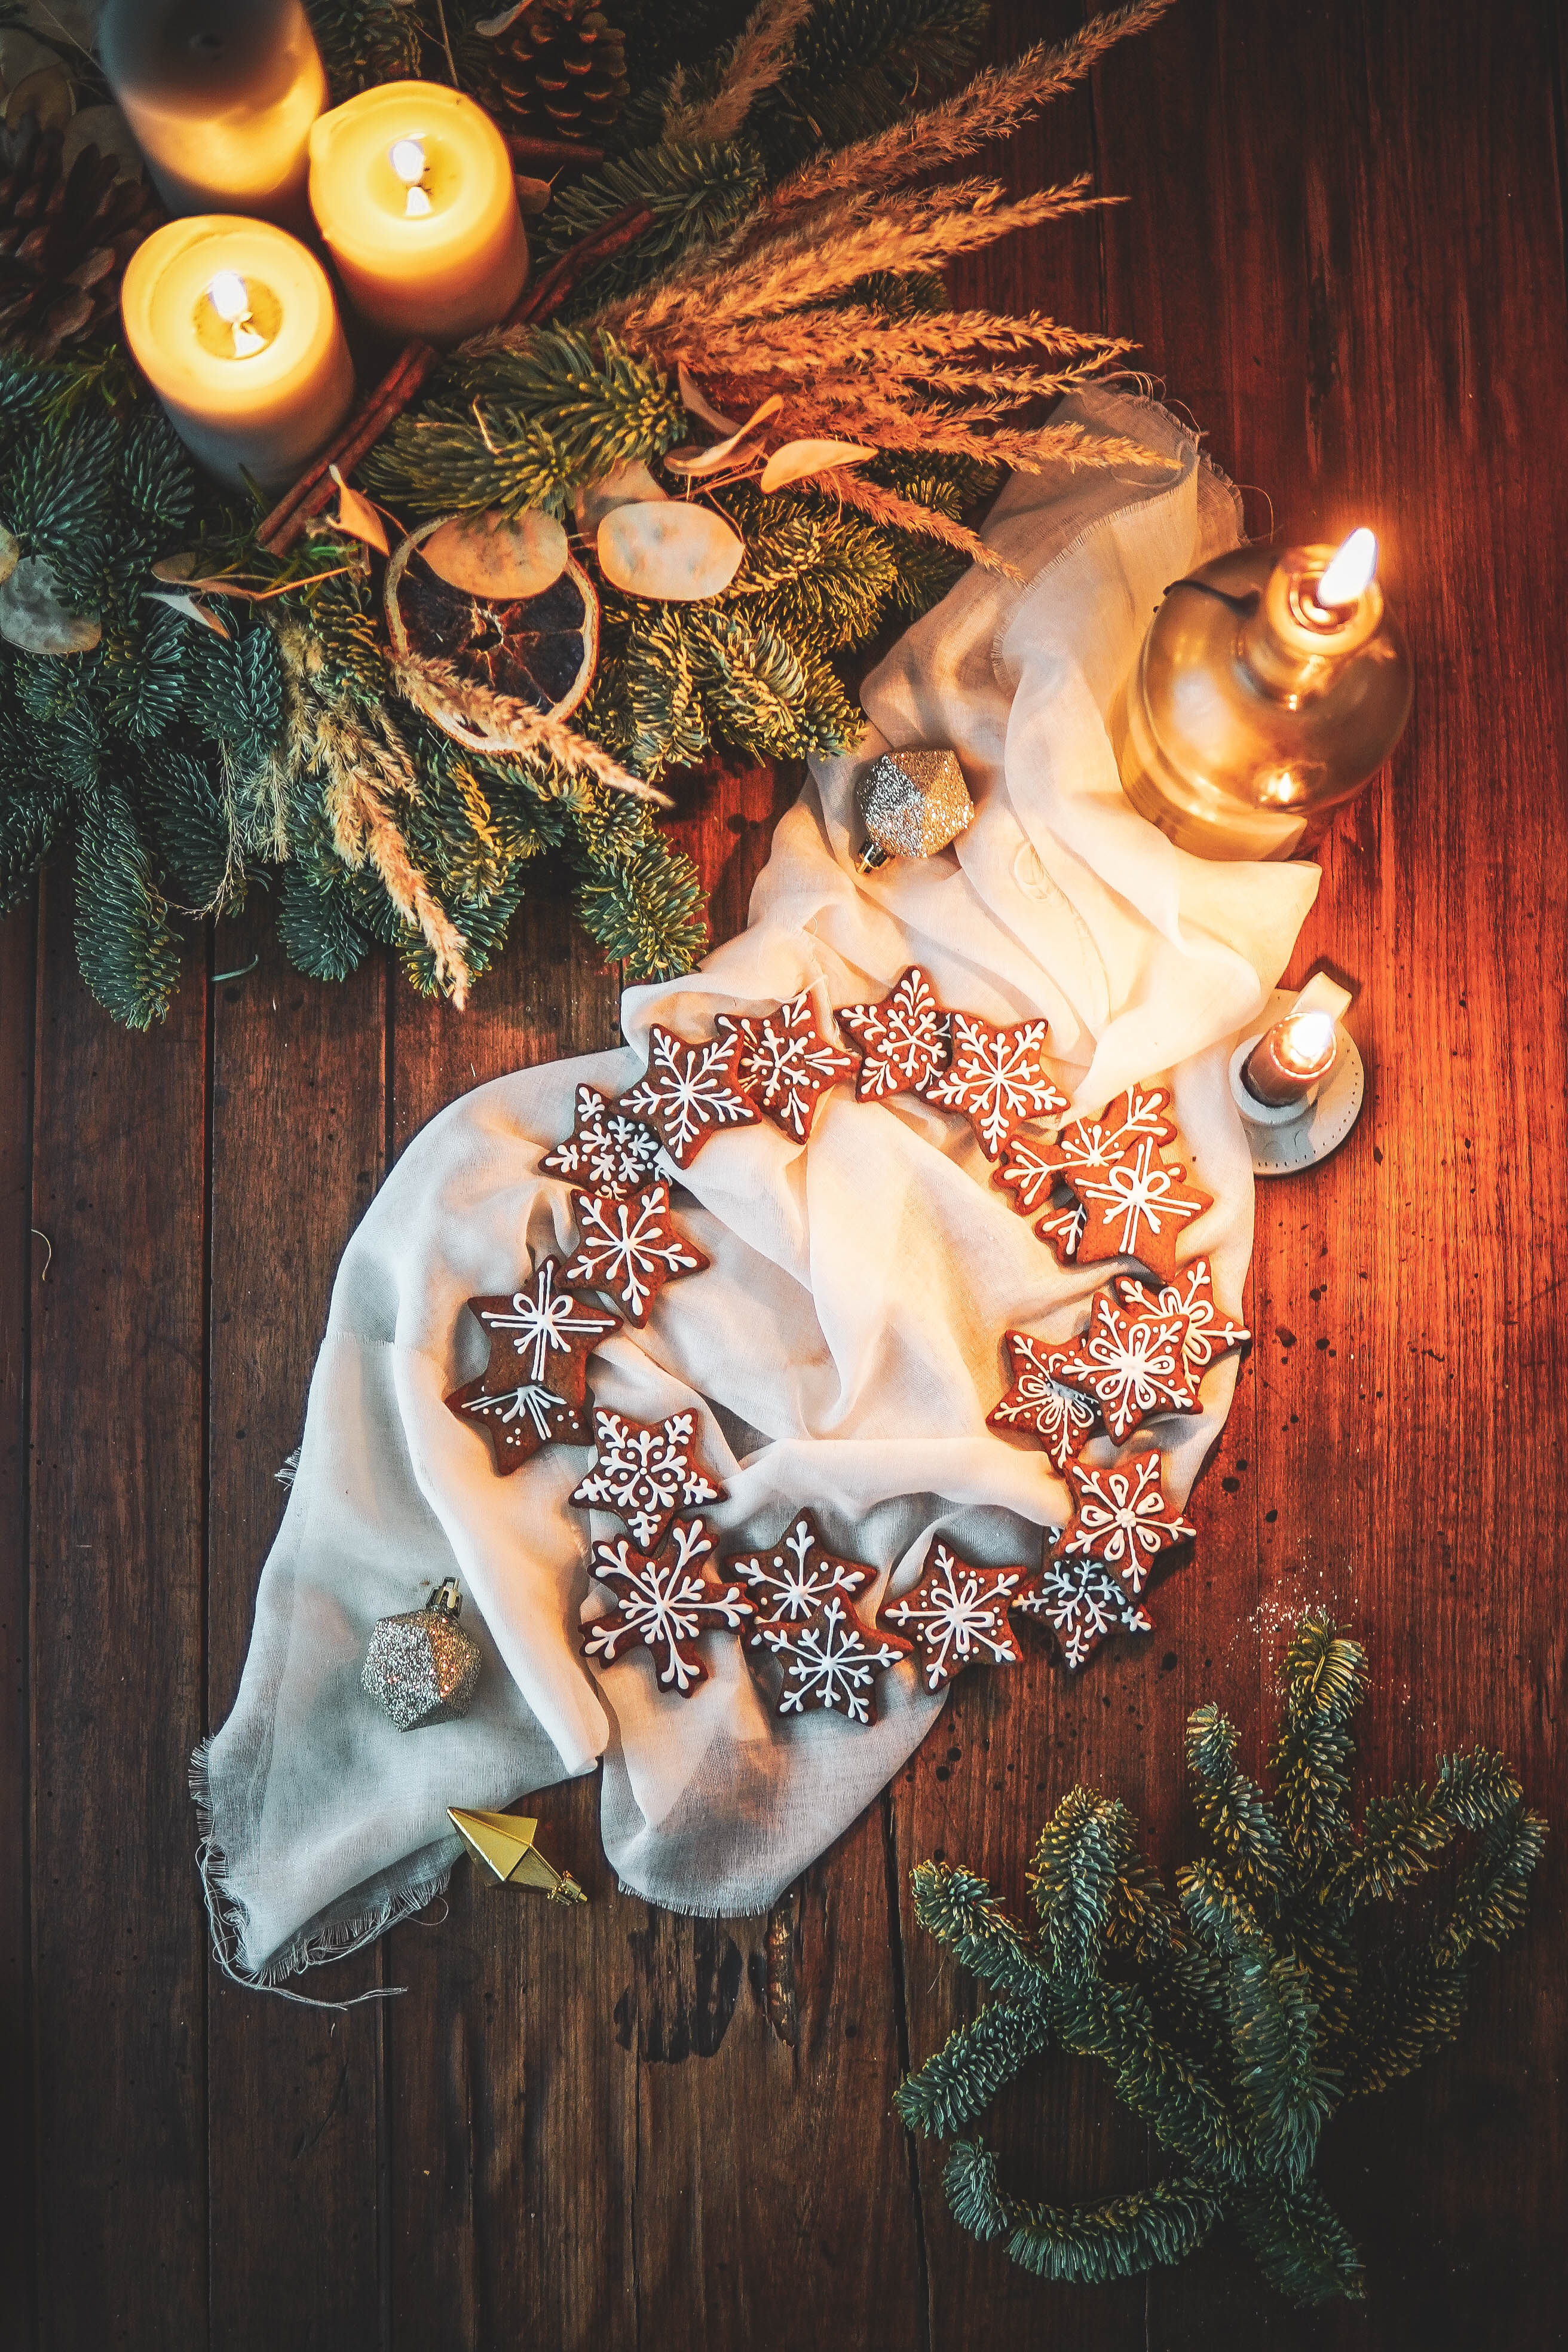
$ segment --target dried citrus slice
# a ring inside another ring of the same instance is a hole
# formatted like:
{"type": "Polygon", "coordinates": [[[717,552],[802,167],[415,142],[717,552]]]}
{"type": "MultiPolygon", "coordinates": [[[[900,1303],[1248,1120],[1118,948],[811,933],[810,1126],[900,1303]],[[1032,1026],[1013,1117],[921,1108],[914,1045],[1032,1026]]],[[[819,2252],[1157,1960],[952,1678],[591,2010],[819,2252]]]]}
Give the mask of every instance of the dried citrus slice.
{"type": "MultiPolygon", "coordinates": [[[[595,671],[600,607],[594,584],[576,561],[569,558],[560,576],[536,596],[494,601],[470,594],[438,578],[420,552],[423,542],[452,518],[440,518],[412,533],[395,551],[387,569],[384,601],[395,658],[447,665],[466,685],[565,719],[583,702],[595,671]]],[[[445,709],[432,703],[429,715],[468,750],[500,754],[516,748],[502,732],[487,732],[455,708],[445,709]]]]}

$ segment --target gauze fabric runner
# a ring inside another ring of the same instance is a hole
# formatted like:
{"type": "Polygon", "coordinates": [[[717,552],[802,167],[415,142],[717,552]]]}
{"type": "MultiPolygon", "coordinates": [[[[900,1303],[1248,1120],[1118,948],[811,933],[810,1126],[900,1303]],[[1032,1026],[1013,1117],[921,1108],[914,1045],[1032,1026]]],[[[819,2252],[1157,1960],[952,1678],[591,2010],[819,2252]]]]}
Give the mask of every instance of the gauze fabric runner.
{"type": "MultiPolygon", "coordinates": [[[[1026,580],[973,571],[897,645],[864,689],[872,729],[855,757],[820,765],[779,827],[743,932],[684,981],[626,992],[624,1050],[518,1072],[454,1103],[405,1150],[342,1257],[286,1517],[260,1580],[253,1640],[234,1714],[195,1763],[209,1834],[204,1853],[220,1952],[267,1980],[343,1949],[429,1897],[458,1852],[446,1807],[498,1807],[603,1763],[603,1843],[623,1885],[668,1908],[721,1915],[761,1911],[858,1816],[941,1711],[906,1664],[881,1680],[877,1725],[774,1716],[733,1637],[704,1642],[710,1677],[685,1700],[659,1691],[645,1651],[598,1672],[581,1656],[581,1613],[605,1606],[587,1574],[589,1519],[566,1501],[592,1458],[583,1447],[551,1446],[506,1479],[442,1397],[482,1367],[486,1343],[464,1300],[513,1288],[542,1254],[573,1246],[570,1189],[537,1163],[570,1129],[579,1081],[616,1094],[639,1074],[651,1020],[700,1039],[719,1010],[758,1012],[809,987],[819,1009],[880,997],[916,961],[946,1003],[1000,1024],[1045,1013],[1053,1067],[1079,1108],[1097,1108],[1131,1080],[1169,1076],[1190,1171],[1216,1201],[1183,1245],[1210,1255],[1221,1303],[1238,1307],[1253,1234],[1250,1162],[1226,1080],[1226,1048],[1280,973],[1318,881],[1311,866],[1205,863],[1181,853],[1133,812],[1118,785],[1114,707],[1164,586],[1237,537],[1237,499],[1171,416],[1152,405],[1099,395],[1073,405],[1096,430],[1132,434],[1180,459],[1180,473],[1121,470],[1009,482],[984,534],[1026,580]],[[360,1686],[370,1628],[455,1572],[487,1664],[467,1720],[400,1735],[360,1686]],[[857,877],[853,780],[874,751],[920,742],[958,751],[978,810],[952,853],[857,877]]],[[[830,1545],[882,1572],[869,1603],[910,1584],[934,1528],[978,1559],[1038,1563],[1042,1528],[1064,1524],[1068,1496],[1043,1453],[988,1432],[1009,1325],[1066,1343],[1110,1268],[1062,1265],[998,1190],[965,1121],[909,1096],[863,1105],[844,1087],[826,1097],[805,1147],[765,1123],[710,1141],[681,1178],[677,1219],[713,1264],[660,1294],[645,1333],[618,1333],[589,1362],[596,1400],[646,1422],[696,1404],[707,1458],[730,1492],[708,1517],[735,1545],[773,1540],[795,1507],[811,1506],[830,1545]]],[[[1236,1380],[1234,1357],[1205,1378],[1203,1417],[1163,1424],[1167,1492],[1183,1497],[1224,1421],[1236,1380]]],[[[1019,1674],[1051,1671],[1035,1642],[1019,1674]]]]}

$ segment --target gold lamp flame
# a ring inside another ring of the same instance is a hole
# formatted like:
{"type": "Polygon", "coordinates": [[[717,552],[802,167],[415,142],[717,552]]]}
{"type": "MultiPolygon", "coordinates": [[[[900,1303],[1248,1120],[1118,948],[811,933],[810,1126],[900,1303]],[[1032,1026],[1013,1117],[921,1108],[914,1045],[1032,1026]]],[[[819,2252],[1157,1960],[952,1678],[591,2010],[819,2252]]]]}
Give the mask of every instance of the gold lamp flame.
{"type": "Polygon", "coordinates": [[[1376,575],[1379,542],[1370,528],[1360,527],[1352,531],[1334,554],[1313,591],[1314,601],[1326,611],[1343,611],[1354,606],[1376,575]]]}

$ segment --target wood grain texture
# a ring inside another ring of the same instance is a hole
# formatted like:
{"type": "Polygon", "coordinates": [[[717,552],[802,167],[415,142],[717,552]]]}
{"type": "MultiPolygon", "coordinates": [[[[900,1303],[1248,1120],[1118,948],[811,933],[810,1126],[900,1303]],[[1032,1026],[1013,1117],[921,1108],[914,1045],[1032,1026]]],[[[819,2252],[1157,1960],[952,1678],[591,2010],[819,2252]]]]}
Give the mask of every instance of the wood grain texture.
{"type": "MultiPolygon", "coordinates": [[[[973,1991],[912,1924],[907,1871],[923,1854],[966,1860],[1018,1897],[1038,1824],[1078,1779],[1124,1796],[1167,1870],[1194,1844],[1178,1766],[1187,1709],[1216,1696],[1260,1759],[1284,1633],[1306,1601],[1334,1606],[1373,1653],[1362,1749],[1367,1785],[1409,1777],[1476,1738],[1507,1749],[1536,1800],[1562,1811],[1564,1370],[1558,1239],[1568,1213],[1568,687],[1562,653],[1568,351],[1562,203],[1562,11],[1344,0],[1188,0],[991,163],[1021,188],[1090,167],[1119,208],[999,248],[954,274],[958,299],[1047,310],[1135,335],[1167,398],[1199,419],[1258,530],[1316,539],[1372,520],[1419,665],[1418,703],[1390,776],[1331,840],[1294,973],[1326,957],[1354,979],[1372,1098],[1352,1143],[1318,1177],[1260,1192],[1248,1318],[1258,1335],[1219,1452],[1197,1491],[1198,1555],[1156,1594],[1154,1640],[1114,1648],[1069,1682],[1031,1632],[1022,1671],[970,1677],[890,1791],[763,1921],[681,1920],[617,1894],[599,1847],[595,1778],[541,1794],[542,1843],[593,1898],[566,1912],[455,1874],[447,1897],[339,1972],[343,1986],[406,1985],[403,1999],[333,2019],[238,1992],[205,1966],[183,1763],[231,1702],[337,1255],[391,1156],[468,1087],[527,1063],[615,1044],[618,997],[544,876],[464,1018],[369,965],[342,991],[299,982],[257,915],[225,933],[224,963],[261,965],[207,998],[193,971],[165,1031],[128,1040],[84,998],[71,967],[68,876],[0,931],[0,1087],[28,1109],[0,1126],[0,2110],[30,2156],[0,2192],[0,2287],[37,2273],[37,2311],[0,2291],[0,2346],[212,2352],[255,2347],[626,2352],[1186,2352],[1229,2340],[1282,2352],[1508,2352],[1568,2342],[1558,2290],[1568,1991],[1559,1962],[1563,1840],[1551,1846],[1527,1932],[1482,1974],[1470,2033],[1422,2075],[1335,2122],[1322,2173],[1368,2260],[1372,2301],[1361,2313],[1293,2315],[1223,2238],[1186,2270],[1092,2294],[1044,2288],[951,2225],[936,2152],[907,2142],[889,2110],[897,2074],[972,2011],[973,1991]]],[[[1008,2094],[991,2128],[1014,2179],[1064,2199],[1149,2179],[1157,2157],[1093,2071],[1056,2062],[1008,2094]]],[[[798,776],[720,763],[682,784],[672,826],[712,891],[715,937],[732,934],[798,776]]],[[[992,36],[998,57],[1075,22],[1078,0],[1002,0],[992,36]]]]}

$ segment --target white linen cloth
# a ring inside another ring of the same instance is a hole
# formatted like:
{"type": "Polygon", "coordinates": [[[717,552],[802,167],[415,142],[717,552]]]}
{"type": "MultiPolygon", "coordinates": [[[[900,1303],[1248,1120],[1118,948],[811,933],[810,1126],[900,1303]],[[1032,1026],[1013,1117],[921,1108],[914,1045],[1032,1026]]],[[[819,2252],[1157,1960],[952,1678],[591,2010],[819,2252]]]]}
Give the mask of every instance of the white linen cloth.
{"type": "MultiPolygon", "coordinates": [[[[458,1851],[446,1807],[497,1807],[603,1763],[603,1843],[624,1885],[668,1908],[725,1915],[760,1912],[861,1811],[941,1711],[906,1664],[881,1680],[877,1725],[773,1715],[733,1637],[706,1640],[710,1678],[685,1700],[659,1691],[646,1651],[598,1671],[582,1658],[580,1612],[605,1607],[588,1575],[588,1519],[566,1502],[591,1455],[556,1445],[506,1479],[442,1397],[483,1365],[486,1343],[464,1300],[513,1288],[542,1253],[573,1245],[570,1188],[537,1162],[569,1130],[579,1081],[615,1094],[637,1076],[652,1020],[700,1039],[719,1010],[763,1011],[808,987],[820,1008],[879,998],[916,961],[946,1003],[1000,1024],[1047,1014],[1053,1069],[1079,1108],[1097,1108],[1132,1079],[1170,1076],[1190,1172],[1215,1199],[1182,1249],[1210,1255],[1222,1304],[1237,1308],[1253,1234],[1250,1162],[1226,1078],[1226,1048],[1277,981],[1318,883],[1313,866],[1205,863],[1179,852],[1124,800],[1113,750],[1115,704],[1164,586],[1237,538],[1237,500],[1174,419],[1151,404],[1096,394],[1075,405],[1095,430],[1132,434],[1180,460],[1178,472],[1128,469],[1009,482],[984,535],[1025,573],[1024,584],[976,569],[900,641],[864,689],[871,730],[857,755],[820,765],[779,827],[743,932],[684,980],[626,993],[623,1050],[514,1073],[458,1100],[409,1145],[342,1256],[285,1519],[259,1581],[254,1637],[233,1716],[195,1763],[216,1935],[225,1959],[268,1981],[360,1941],[432,1895],[458,1851]],[[359,1686],[370,1628],[455,1572],[487,1664],[467,1720],[401,1736],[359,1686]],[[957,749],[978,809],[953,852],[857,877],[853,780],[877,750],[923,743],[957,749]]],[[[867,1105],[837,1087],[803,1148],[766,1122],[710,1141],[680,1180],[677,1219],[713,1264],[660,1294],[646,1331],[616,1334],[589,1363],[597,1401],[647,1422],[692,1404],[729,1497],[707,1516],[735,1545],[773,1540],[797,1507],[813,1507],[829,1543],[882,1572],[870,1601],[911,1583],[933,1528],[981,1559],[1039,1561],[1040,1527],[1063,1525],[1069,1500],[1044,1454],[986,1430],[1005,1381],[1000,1337],[1012,1325],[1065,1343],[1110,1269],[1062,1265],[999,1192],[965,1121],[909,1096],[867,1105]]],[[[1235,1358],[1205,1376],[1203,1417],[1168,1425],[1166,1491],[1184,1497],[1229,1407],[1235,1358]]],[[[1021,1673],[1050,1670],[1034,1643],[1021,1673]]]]}

